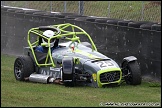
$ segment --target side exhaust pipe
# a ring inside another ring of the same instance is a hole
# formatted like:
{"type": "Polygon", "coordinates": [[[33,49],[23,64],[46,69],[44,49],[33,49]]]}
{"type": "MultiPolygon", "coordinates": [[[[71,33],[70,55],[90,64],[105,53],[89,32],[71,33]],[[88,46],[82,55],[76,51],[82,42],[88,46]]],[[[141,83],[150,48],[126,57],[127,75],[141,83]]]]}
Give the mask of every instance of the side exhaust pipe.
{"type": "Polygon", "coordinates": [[[50,75],[37,74],[31,74],[29,77],[29,81],[43,83],[47,83],[45,84],[49,83],[53,83],[55,79],[49,76],[50,75]]]}

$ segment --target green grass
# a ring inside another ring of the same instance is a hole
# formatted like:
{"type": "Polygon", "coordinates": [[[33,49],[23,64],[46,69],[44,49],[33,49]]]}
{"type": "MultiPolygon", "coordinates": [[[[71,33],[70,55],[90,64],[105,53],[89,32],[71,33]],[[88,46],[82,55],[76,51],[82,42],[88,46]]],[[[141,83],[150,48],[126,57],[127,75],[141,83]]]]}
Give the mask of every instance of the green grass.
{"type": "MultiPolygon", "coordinates": [[[[84,1],[84,13],[82,14],[89,16],[90,16],[109,17],[114,18],[132,20],[137,21],[141,21],[143,18],[143,22],[144,21],[161,22],[161,4],[154,4],[154,2],[150,1],[84,1]],[[142,8],[143,6],[143,10],[142,12],[142,8]],[[109,8],[111,9],[108,9],[109,8]]],[[[20,7],[31,8],[40,10],[45,11],[51,11],[51,9],[55,12],[64,12],[64,1],[41,1],[5,1],[5,4],[11,6],[20,7]],[[52,9],[51,7],[52,5],[52,9]]],[[[66,12],[77,13],[79,12],[79,2],[77,1],[67,1],[66,8],[66,12]]]]}
{"type": "Polygon", "coordinates": [[[46,84],[28,82],[24,82],[16,81],[13,72],[15,56],[12,56],[1,54],[1,106],[4,107],[78,107],[76,106],[83,107],[98,107],[101,102],[103,103],[110,102],[146,102],[156,102],[161,103],[161,87],[157,86],[149,86],[155,83],[144,82],[144,80],[141,85],[136,86],[126,85],[124,82],[122,86],[117,87],[103,88],[81,87],[71,87],[73,88],[62,86],[64,85],[46,84]]]}

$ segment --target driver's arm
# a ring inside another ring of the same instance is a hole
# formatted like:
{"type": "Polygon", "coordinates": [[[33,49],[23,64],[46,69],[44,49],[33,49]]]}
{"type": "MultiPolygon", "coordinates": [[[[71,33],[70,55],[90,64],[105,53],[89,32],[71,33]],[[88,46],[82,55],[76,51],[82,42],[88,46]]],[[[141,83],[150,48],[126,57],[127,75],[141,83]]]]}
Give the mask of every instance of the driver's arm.
{"type": "Polygon", "coordinates": [[[35,49],[35,51],[42,52],[43,53],[44,52],[43,47],[39,45],[39,47],[38,45],[35,49]]]}

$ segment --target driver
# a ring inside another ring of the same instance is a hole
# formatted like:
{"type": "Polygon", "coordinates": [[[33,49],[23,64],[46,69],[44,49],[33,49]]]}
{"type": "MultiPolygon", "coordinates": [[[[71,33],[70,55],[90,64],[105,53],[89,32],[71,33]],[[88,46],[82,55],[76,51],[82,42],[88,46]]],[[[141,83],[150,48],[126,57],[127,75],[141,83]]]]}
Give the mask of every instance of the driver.
{"type": "MultiPolygon", "coordinates": [[[[59,43],[59,39],[54,39],[54,38],[50,40],[51,53],[54,49],[55,49],[59,48],[58,43],[59,43]]],[[[47,53],[48,51],[48,45],[46,46],[42,46],[40,45],[36,47],[35,50],[43,53],[47,53]]],[[[55,35],[55,33],[51,30],[47,30],[43,32],[43,35],[47,37],[48,38],[49,38],[55,35]]],[[[47,44],[48,42],[48,40],[47,40],[43,38],[42,37],[42,42],[47,44]]]]}

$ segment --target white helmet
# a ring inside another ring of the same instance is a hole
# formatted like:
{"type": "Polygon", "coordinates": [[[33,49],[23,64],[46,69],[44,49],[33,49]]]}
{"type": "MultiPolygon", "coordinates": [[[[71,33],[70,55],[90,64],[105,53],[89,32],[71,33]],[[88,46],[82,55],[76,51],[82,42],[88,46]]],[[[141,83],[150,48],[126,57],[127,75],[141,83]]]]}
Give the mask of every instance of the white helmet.
{"type": "MultiPolygon", "coordinates": [[[[43,35],[47,37],[48,38],[49,38],[53,36],[54,36],[55,33],[51,30],[47,30],[43,32],[43,35]]],[[[55,38],[51,39],[50,44],[51,47],[53,47],[55,39],[53,39],[55,38]]],[[[43,43],[48,43],[48,40],[42,38],[43,43]]]]}

